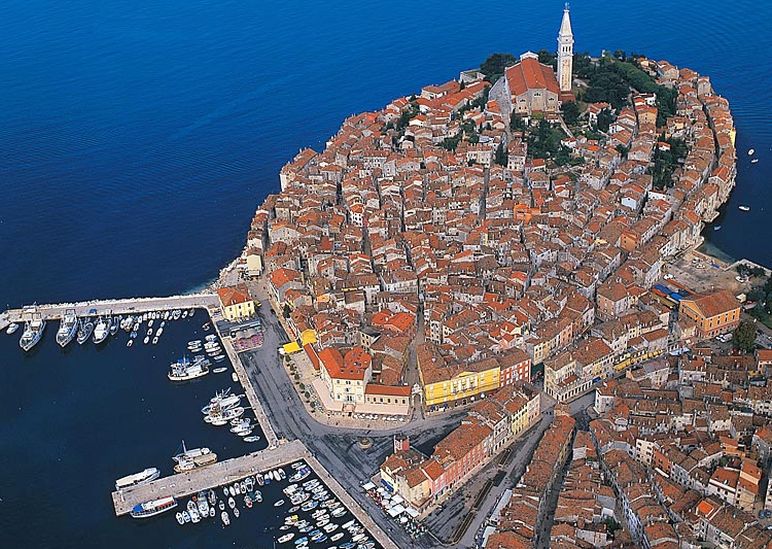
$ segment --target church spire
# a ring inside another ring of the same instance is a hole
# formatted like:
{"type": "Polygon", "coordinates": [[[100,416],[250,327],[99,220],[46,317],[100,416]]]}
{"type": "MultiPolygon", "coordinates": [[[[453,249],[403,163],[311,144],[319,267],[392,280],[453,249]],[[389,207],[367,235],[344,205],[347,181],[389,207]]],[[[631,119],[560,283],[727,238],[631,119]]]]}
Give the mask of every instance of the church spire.
{"type": "Polygon", "coordinates": [[[569,36],[573,37],[570,19],[570,12],[569,3],[565,2],[562,20],[559,33],[560,36],[569,36]]]}
{"type": "Polygon", "coordinates": [[[558,45],[558,51],[557,76],[559,87],[561,92],[571,92],[572,76],[573,48],[574,41],[570,18],[569,6],[567,2],[564,8],[563,15],[559,32],[557,39],[558,45]]]}

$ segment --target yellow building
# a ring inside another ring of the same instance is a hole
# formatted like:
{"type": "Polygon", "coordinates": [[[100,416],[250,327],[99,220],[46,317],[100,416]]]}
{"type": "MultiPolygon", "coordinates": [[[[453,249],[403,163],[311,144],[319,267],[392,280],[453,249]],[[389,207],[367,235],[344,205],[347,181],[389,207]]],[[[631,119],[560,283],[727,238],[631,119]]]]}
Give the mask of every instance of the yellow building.
{"type": "Polygon", "coordinates": [[[739,301],[728,290],[719,290],[709,293],[690,296],[681,300],[679,307],[679,314],[695,321],[699,338],[709,338],[732,331],[739,325],[741,308],[739,301]]]}
{"type": "Polygon", "coordinates": [[[250,296],[247,287],[243,284],[236,285],[238,286],[221,288],[217,290],[223,314],[226,319],[233,322],[250,318],[255,315],[256,307],[256,303],[250,296]]]}
{"type": "Polygon", "coordinates": [[[499,364],[494,358],[466,364],[448,364],[443,357],[434,351],[432,345],[424,345],[417,351],[417,359],[421,384],[423,388],[424,406],[434,406],[463,401],[498,389],[501,385],[501,373],[499,364]]]}

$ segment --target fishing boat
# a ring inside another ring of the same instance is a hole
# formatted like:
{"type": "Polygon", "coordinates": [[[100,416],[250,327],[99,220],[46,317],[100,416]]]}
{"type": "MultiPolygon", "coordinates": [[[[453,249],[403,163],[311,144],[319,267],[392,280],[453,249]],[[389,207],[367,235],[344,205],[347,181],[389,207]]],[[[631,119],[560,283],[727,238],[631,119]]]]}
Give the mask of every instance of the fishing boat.
{"type": "Polygon", "coordinates": [[[177,454],[172,458],[176,463],[174,470],[178,473],[213,464],[217,461],[217,454],[206,447],[187,449],[183,440],[183,451],[177,454]]]}
{"type": "Polygon", "coordinates": [[[73,340],[77,333],[79,324],[74,309],[68,309],[61,319],[59,328],[56,335],[56,342],[63,348],[73,340]]]}
{"type": "Polygon", "coordinates": [[[108,321],[102,317],[99,318],[94,329],[93,338],[93,343],[98,344],[104,342],[109,334],[110,325],[108,321]]]}
{"type": "Polygon", "coordinates": [[[171,364],[168,378],[172,381],[185,381],[194,379],[208,374],[209,370],[208,366],[202,362],[198,361],[191,363],[187,357],[184,357],[171,364]]]}
{"type": "Polygon", "coordinates": [[[160,474],[160,469],[152,467],[137,473],[125,476],[116,480],[115,483],[116,490],[120,490],[131,487],[145,484],[159,478],[160,474]]]}
{"type": "Polygon", "coordinates": [[[165,497],[139,504],[134,506],[130,512],[130,516],[134,518],[146,518],[154,516],[175,508],[177,505],[177,500],[173,497],[165,497]]]}
{"type": "Polygon", "coordinates": [[[750,211],[751,208],[749,206],[743,205],[741,205],[737,208],[740,210],[744,212],[750,211]]]}
{"type": "Polygon", "coordinates": [[[36,318],[26,323],[23,333],[19,341],[19,346],[25,351],[29,351],[40,341],[47,322],[41,318],[36,318]]]}
{"type": "Polygon", "coordinates": [[[11,335],[17,331],[19,327],[19,323],[12,323],[7,327],[6,332],[8,335],[11,335]]]}
{"type": "Polygon", "coordinates": [[[91,320],[87,320],[81,324],[78,330],[77,339],[78,344],[82,344],[86,342],[90,337],[94,330],[94,324],[91,320]]]}

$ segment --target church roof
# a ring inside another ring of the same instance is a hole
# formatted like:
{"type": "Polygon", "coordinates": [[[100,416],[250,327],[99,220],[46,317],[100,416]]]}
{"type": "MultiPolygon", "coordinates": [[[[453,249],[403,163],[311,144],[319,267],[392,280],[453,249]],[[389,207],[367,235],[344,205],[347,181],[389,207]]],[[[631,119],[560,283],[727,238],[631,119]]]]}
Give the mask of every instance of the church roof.
{"type": "Polygon", "coordinates": [[[546,89],[554,93],[559,94],[559,88],[553,69],[549,66],[541,64],[536,58],[527,55],[523,55],[519,63],[506,69],[505,73],[511,93],[515,96],[525,93],[530,89],[546,89]]]}

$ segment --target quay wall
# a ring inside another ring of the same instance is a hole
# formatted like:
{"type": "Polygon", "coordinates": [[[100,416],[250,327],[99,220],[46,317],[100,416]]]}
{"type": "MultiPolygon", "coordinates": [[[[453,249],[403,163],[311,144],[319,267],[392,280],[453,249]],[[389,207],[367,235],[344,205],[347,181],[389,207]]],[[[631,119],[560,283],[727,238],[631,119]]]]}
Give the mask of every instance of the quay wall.
{"type": "Polygon", "coordinates": [[[79,317],[125,314],[132,314],[164,310],[198,308],[210,310],[219,306],[219,301],[217,295],[213,293],[199,293],[195,294],[160,297],[134,298],[107,300],[99,300],[71,303],[37,305],[31,305],[20,308],[9,309],[0,315],[0,330],[3,325],[13,322],[24,322],[38,316],[45,320],[57,320],[68,310],[74,310],[79,317]]]}

